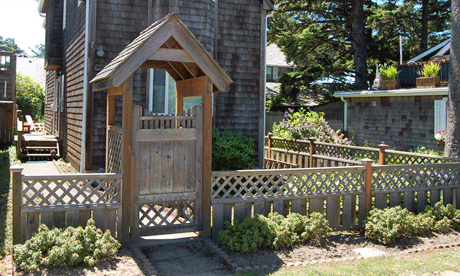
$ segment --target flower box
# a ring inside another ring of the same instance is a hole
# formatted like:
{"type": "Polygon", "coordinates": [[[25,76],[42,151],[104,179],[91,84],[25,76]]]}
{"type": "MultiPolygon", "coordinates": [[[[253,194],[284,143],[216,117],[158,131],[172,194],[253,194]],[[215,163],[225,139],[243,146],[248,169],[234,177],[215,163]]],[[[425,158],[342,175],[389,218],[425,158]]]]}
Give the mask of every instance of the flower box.
{"type": "Polygon", "coordinates": [[[416,78],[416,87],[419,88],[432,88],[440,86],[440,80],[438,76],[434,77],[424,77],[416,78]]]}
{"type": "Polygon", "coordinates": [[[400,81],[399,79],[396,79],[392,80],[382,80],[381,79],[379,88],[380,90],[384,90],[399,89],[400,87],[400,81]]]}

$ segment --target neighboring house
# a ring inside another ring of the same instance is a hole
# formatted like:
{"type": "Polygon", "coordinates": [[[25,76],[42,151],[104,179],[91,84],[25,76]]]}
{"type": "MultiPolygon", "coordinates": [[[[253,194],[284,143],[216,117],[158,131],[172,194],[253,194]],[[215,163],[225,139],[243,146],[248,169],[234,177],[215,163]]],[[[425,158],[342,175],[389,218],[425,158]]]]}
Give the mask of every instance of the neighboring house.
{"type": "MultiPolygon", "coordinates": [[[[124,1],[106,0],[92,1],[40,0],[39,12],[46,14],[45,69],[47,73],[46,85],[47,101],[45,108],[45,123],[47,131],[60,137],[63,143],[63,151],[70,162],[81,170],[95,170],[104,167],[106,141],[106,93],[94,93],[89,82],[93,77],[148,26],[171,12],[175,12],[225,71],[234,82],[227,93],[214,96],[214,125],[221,129],[231,128],[236,132],[241,132],[255,140],[260,159],[263,155],[264,135],[264,92],[266,24],[267,13],[273,10],[273,2],[269,0],[202,0],[180,1],[140,0],[124,1]]],[[[157,113],[174,113],[174,82],[164,70],[156,69],[138,69],[134,75],[133,102],[157,113]]]]}
{"type": "Polygon", "coordinates": [[[343,109],[343,115],[332,112],[326,111],[335,124],[341,120],[342,124],[341,129],[347,132],[354,142],[359,145],[367,143],[375,146],[381,142],[384,142],[392,147],[407,149],[415,149],[422,146],[428,149],[443,150],[442,146],[437,144],[435,136],[438,131],[446,129],[447,115],[446,106],[448,94],[448,84],[450,40],[446,40],[411,59],[407,64],[398,66],[398,78],[401,82],[402,89],[394,90],[339,91],[333,95],[342,100],[332,104],[337,110],[341,105],[343,109]],[[415,89],[415,84],[418,72],[426,62],[435,61],[441,62],[441,70],[439,74],[442,87],[435,88],[415,89]]]}
{"type": "Polygon", "coordinates": [[[292,72],[293,70],[293,64],[286,61],[284,53],[281,50],[276,44],[272,43],[267,46],[266,51],[266,82],[277,82],[278,77],[280,77],[283,73],[292,72]]]}
{"type": "Polygon", "coordinates": [[[42,87],[45,87],[46,83],[46,73],[44,70],[44,60],[45,59],[41,58],[30,57],[22,55],[20,57],[18,54],[17,59],[17,72],[30,77],[38,82],[39,82],[42,87]]]}

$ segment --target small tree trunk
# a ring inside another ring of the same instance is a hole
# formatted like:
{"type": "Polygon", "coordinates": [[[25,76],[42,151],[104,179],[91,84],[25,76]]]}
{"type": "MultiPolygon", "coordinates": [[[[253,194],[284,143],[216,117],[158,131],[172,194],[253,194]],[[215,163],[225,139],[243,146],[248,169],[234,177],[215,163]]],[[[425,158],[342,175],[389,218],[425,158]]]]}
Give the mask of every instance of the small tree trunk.
{"type": "Polygon", "coordinates": [[[367,68],[367,46],[365,32],[364,7],[364,0],[354,0],[352,6],[352,12],[353,16],[352,23],[352,34],[354,55],[355,69],[355,83],[358,89],[368,89],[367,68]]]}
{"type": "Polygon", "coordinates": [[[451,24],[451,36],[450,59],[449,91],[449,97],[447,111],[447,128],[445,154],[446,156],[455,157],[460,157],[460,70],[458,70],[460,63],[460,1],[452,1],[452,6],[451,15],[452,19],[451,24]]]}

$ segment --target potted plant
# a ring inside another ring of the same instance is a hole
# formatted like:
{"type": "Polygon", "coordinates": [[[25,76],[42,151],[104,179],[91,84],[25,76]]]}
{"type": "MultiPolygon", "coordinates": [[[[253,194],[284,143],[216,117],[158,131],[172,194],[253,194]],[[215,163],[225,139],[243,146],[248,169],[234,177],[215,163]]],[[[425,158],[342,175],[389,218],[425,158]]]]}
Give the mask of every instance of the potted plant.
{"type": "Polygon", "coordinates": [[[432,88],[436,87],[440,85],[440,80],[438,76],[438,72],[440,71],[441,67],[439,63],[432,62],[426,63],[423,68],[423,69],[418,72],[420,76],[423,76],[416,79],[416,84],[417,88],[432,88]]]}
{"type": "Polygon", "coordinates": [[[380,75],[382,79],[380,82],[379,89],[384,90],[394,89],[398,89],[400,86],[400,80],[396,79],[398,72],[395,66],[387,65],[389,66],[383,66],[380,71],[380,75]]]}
{"type": "Polygon", "coordinates": [[[445,144],[446,135],[446,131],[445,130],[441,130],[435,135],[435,139],[436,139],[438,144],[443,145],[445,144]]]}

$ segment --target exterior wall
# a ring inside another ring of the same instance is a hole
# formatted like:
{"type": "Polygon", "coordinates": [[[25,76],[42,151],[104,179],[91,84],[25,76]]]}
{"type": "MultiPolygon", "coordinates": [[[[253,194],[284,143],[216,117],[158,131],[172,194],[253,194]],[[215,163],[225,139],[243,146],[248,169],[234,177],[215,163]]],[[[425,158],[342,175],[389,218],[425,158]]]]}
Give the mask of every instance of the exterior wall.
{"type": "Polygon", "coordinates": [[[79,166],[81,154],[82,129],[83,89],[85,34],[85,4],[77,6],[77,1],[67,1],[66,6],[66,25],[64,31],[64,59],[62,72],[64,75],[64,106],[63,111],[60,115],[60,127],[59,136],[62,141],[63,150],[68,160],[76,167],[79,166]]]}
{"type": "Polygon", "coordinates": [[[264,93],[260,93],[261,86],[261,82],[265,76],[261,74],[261,53],[262,49],[261,36],[261,5],[259,1],[245,1],[244,6],[239,0],[231,0],[227,1],[219,1],[218,12],[217,51],[216,56],[216,60],[234,82],[231,84],[229,92],[216,95],[214,95],[214,102],[215,110],[214,114],[215,122],[215,126],[220,129],[225,129],[230,128],[235,132],[240,132],[254,139],[257,150],[258,152],[259,136],[259,125],[262,113],[260,109],[264,101],[263,97],[264,93]]]}
{"type": "Polygon", "coordinates": [[[325,113],[324,119],[325,117],[325,119],[331,127],[332,129],[337,130],[343,130],[344,126],[343,119],[344,121],[344,103],[341,101],[336,101],[329,103],[313,107],[311,107],[311,110],[317,112],[321,112],[325,113]]]}
{"type": "Polygon", "coordinates": [[[62,28],[63,16],[63,0],[50,0],[48,6],[46,18],[46,25],[47,27],[45,37],[45,68],[51,66],[46,69],[55,69],[61,65],[63,53],[63,32],[62,28]]]}
{"type": "Polygon", "coordinates": [[[45,131],[51,134],[53,133],[53,113],[51,107],[52,104],[54,100],[55,79],[56,77],[55,71],[49,71],[46,71],[46,90],[45,101],[44,112],[45,118],[44,123],[45,131]]]}
{"type": "Polygon", "coordinates": [[[375,146],[383,141],[391,147],[398,148],[410,148],[414,149],[423,146],[429,149],[442,150],[441,146],[437,145],[437,141],[434,137],[434,100],[442,99],[442,96],[432,96],[422,97],[418,96],[416,97],[392,97],[360,98],[347,98],[348,103],[348,130],[352,140],[359,145],[363,145],[366,141],[370,146],[375,146]]]}

